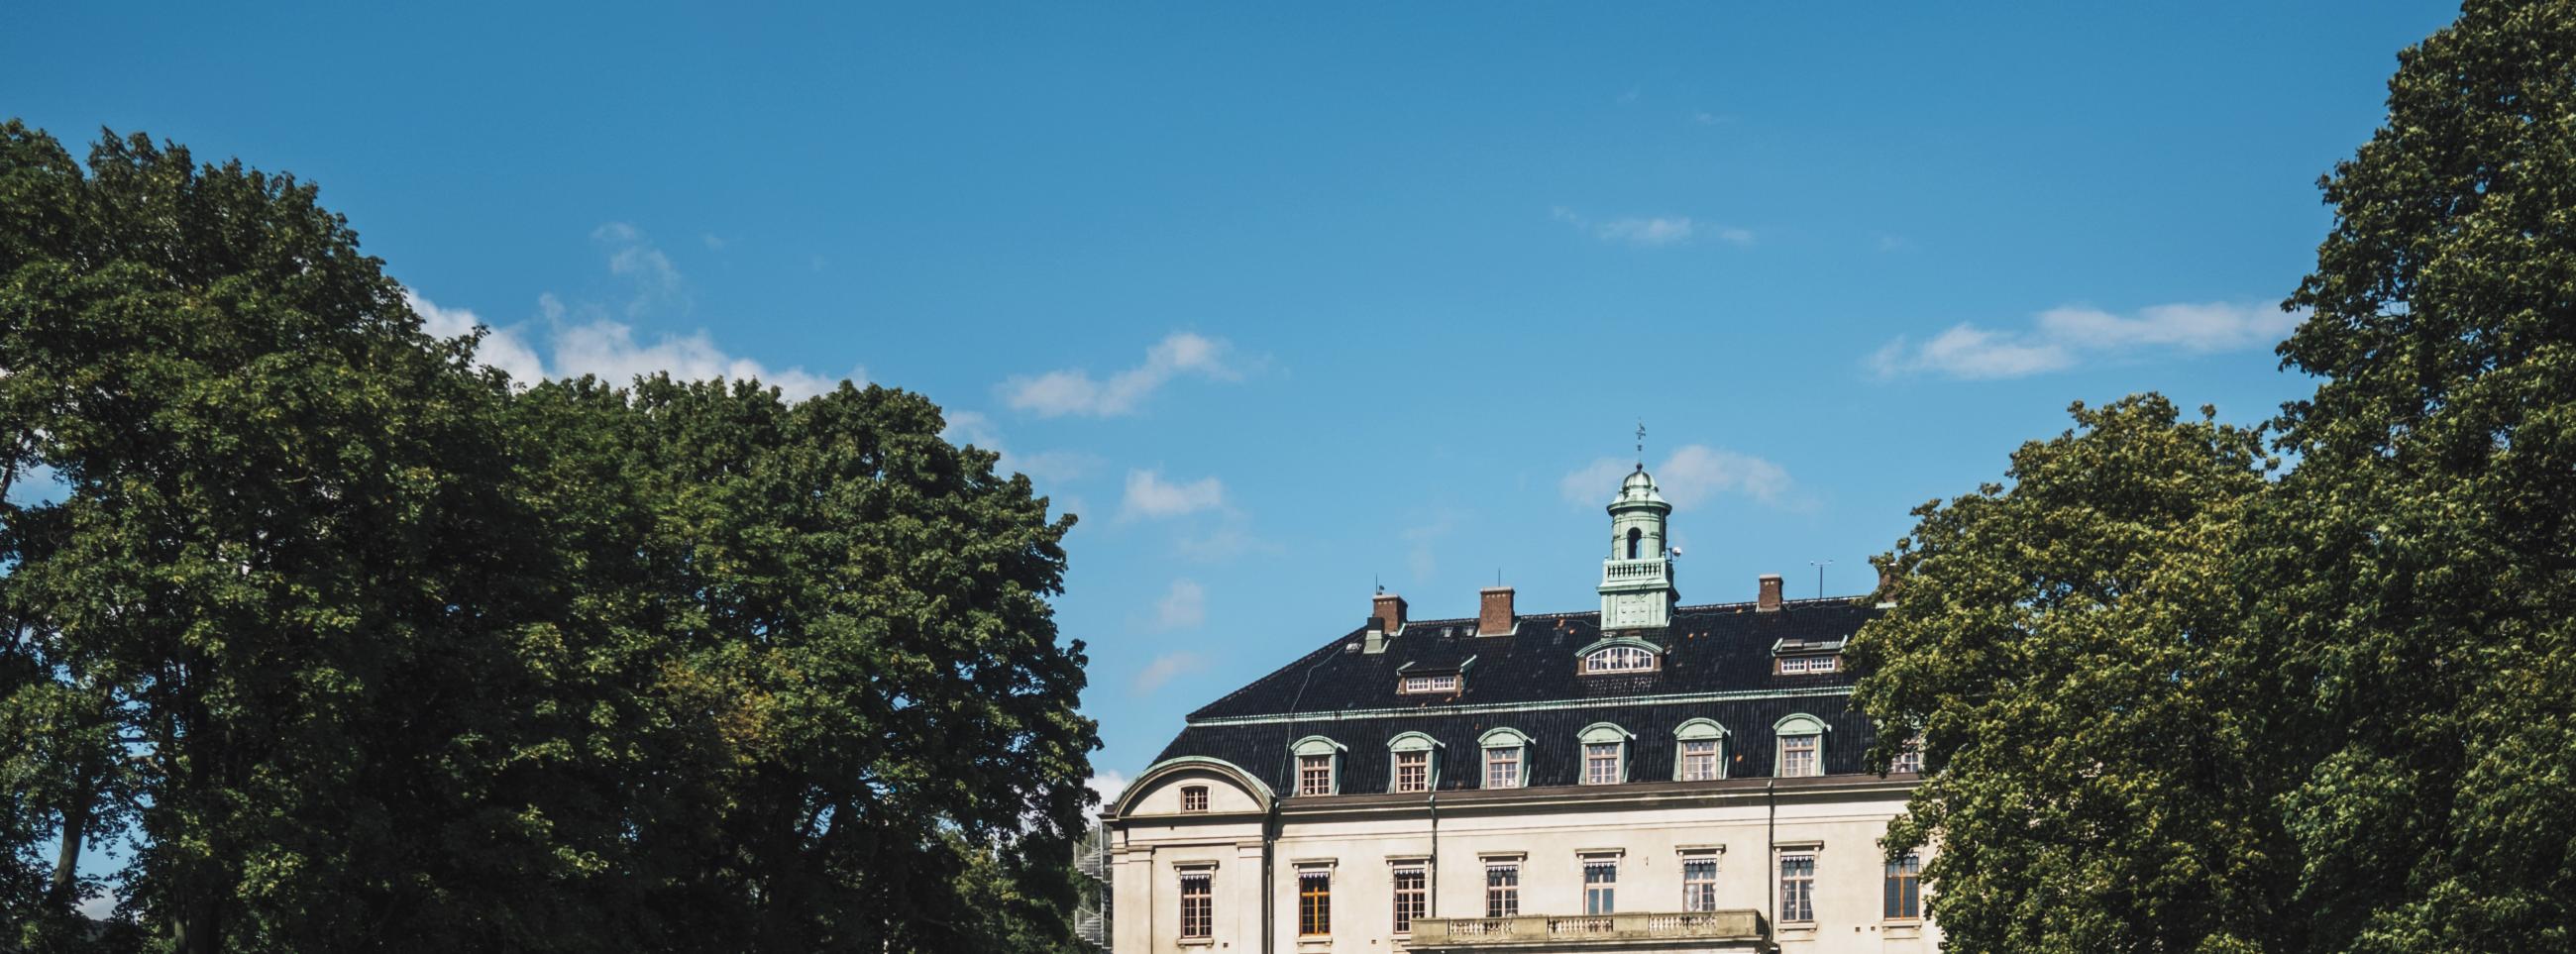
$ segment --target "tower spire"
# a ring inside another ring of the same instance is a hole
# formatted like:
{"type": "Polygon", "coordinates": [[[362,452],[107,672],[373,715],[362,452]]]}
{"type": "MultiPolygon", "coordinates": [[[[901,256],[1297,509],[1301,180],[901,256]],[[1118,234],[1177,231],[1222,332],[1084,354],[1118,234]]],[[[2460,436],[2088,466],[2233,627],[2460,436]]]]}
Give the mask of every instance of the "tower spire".
{"type": "Polygon", "coordinates": [[[1635,433],[1637,441],[1636,446],[1636,469],[1642,472],[1643,441],[1648,431],[1640,419],[1635,433]]]}

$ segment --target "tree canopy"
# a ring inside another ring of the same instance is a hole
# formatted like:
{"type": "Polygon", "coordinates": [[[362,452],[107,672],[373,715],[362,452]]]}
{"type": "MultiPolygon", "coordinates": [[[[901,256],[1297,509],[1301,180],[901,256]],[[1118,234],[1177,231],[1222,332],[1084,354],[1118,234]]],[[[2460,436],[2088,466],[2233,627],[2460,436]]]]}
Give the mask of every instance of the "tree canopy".
{"type": "Polygon", "coordinates": [[[2576,3],[2472,0],[2455,24],[2401,54],[2384,127],[2322,183],[2336,223],[2287,306],[2309,313],[2279,351],[2285,366],[2317,378],[2315,395],[2288,405],[2268,429],[2290,468],[2267,480],[2254,432],[2175,422],[2160,397],[2077,411],[2078,430],[2018,451],[2004,484],[1919,510],[1920,525],[1884,559],[1895,609],[1853,641],[1868,665],[1857,700],[1892,728],[1879,756],[1918,731],[1929,773],[1889,847],[1938,846],[1927,873],[1951,947],[1961,950],[2567,951],[2576,945],[2576,529],[2568,502],[2576,499],[2576,3]]]}
{"type": "Polygon", "coordinates": [[[473,361],[474,340],[427,337],[396,285],[307,182],[193,160],[184,148],[107,135],[78,163],[48,136],[13,122],[0,129],[0,611],[0,925],[0,946],[227,951],[394,950],[1032,950],[1068,939],[1067,841],[1081,823],[1094,727],[1074,711],[1083,682],[1081,645],[1059,643],[1047,600],[1062,589],[1064,518],[986,452],[945,443],[938,408],[917,394],[851,386],[794,404],[755,382],[513,382],[473,361]],[[117,928],[100,935],[71,911],[102,889],[119,897],[117,928]],[[120,871],[78,871],[83,846],[128,846],[120,871]]]}

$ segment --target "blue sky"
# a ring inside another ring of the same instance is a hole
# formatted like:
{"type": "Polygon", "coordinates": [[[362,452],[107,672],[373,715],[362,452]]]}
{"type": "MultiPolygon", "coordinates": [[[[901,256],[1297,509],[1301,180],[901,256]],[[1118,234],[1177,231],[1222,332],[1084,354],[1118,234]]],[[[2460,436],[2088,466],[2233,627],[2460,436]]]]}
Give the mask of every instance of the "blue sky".
{"type": "Polygon", "coordinates": [[[1793,592],[1859,590],[1915,504],[1997,478],[2012,446],[2065,428],[2064,407],[2151,389],[2252,422],[2310,386],[2275,369],[2279,312],[2329,223],[2314,182],[2375,127],[2395,53],[2455,15],[2438,3],[2305,2],[2138,5],[1206,4],[792,9],[776,5],[36,4],[0,32],[0,109],[75,141],[136,129],[315,181],[442,328],[495,327],[491,360],[524,373],[756,374],[804,390],[847,376],[923,391],[1080,517],[1059,623],[1087,645],[1109,783],[1143,768],[1190,710],[1361,621],[1374,579],[1407,596],[1417,617],[1465,616],[1499,572],[1528,612],[1592,608],[1608,499],[1643,418],[1648,460],[1674,499],[1686,602],[1750,599],[1758,572],[1784,572],[1793,592]]]}

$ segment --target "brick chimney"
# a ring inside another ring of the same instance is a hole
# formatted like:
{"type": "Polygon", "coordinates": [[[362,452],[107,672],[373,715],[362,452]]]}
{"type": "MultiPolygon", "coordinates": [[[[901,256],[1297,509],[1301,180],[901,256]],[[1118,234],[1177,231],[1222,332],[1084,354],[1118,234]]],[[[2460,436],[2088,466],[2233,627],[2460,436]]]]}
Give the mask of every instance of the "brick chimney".
{"type": "Polygon", "coordinates": [[[1766,612],[1779,611],[1783,606],[1782,585],[1782,578],[1778,573],[1763,574],[1758,577],[1759,593],[1757,611],[1766,612]]]}
{"type": "Polygon", "coordinates": [[[1513,632],[1517,624],[1514,606],[1514,588],[1500,586],[1481,589],[1480,611],[1477,636],[1494,636],[1507,635],[1513,632]]]}
{"type": "Polygon", "coordinates": [[[1380,621],[1380,629],[1387,634],[1395,634],[1405,626],[1407,604],[1398,594],[1378,593],[1373,600],[1372,617],[1380,621]]]}
{"type": "Polygon", "coordinates": [[[1894,607],[1894,596],[1893,592],[1894,576],[1890,569],[1882,565],[1878,570],[1878,584],[1873,593],[1876,607],[1882,609],[1894,607]]]}

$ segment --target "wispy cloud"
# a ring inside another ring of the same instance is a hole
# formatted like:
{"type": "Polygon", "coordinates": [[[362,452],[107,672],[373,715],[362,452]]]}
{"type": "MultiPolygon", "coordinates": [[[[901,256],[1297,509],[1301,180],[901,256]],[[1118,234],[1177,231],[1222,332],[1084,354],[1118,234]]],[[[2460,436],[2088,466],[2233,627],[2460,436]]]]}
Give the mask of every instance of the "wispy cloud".
{"type": "Polygon", "coordinates": [[[1227,361],[1231,346],[1226,341],[1187,332],[1175,332],[1150,347],[1143,363],[1097,380],[1085,369],[1061,369],[1032,377],[1013,377],[1000,386],[1003,397],[1009,407],[1047,417],[1071,415],[1110,417],[1134,413],[1158,388],[1183,375],[1222,381],[1238,380],[1242,374],[1227,361]]]}
{"type": "MultiPolygon", "coordinates": [[[[1649,467],[1664,498],[1677,507],[1694,506],[1722,493],[1739,494],[1769,506],[1790,505],[1794,484],[1784,467],[1761,457],[1699,444],[1688,444],[1675,449],[1662,462],[1649,467]]],[[[1561,492],[1568,501],[1593,508],[1604,504],[1615,495],[1624,476],[1633,468],[1634,461],[1605,456],[1566,474],[1560,481],[1561,492]]]]}
{"type": "Polygon", "coordinates": [[[2161,351],[2197,354],[2260,347],[2275,342],[2295,327],[2305,316],[2264,305],[2230,303],[2179,303],[2147,306],[2130,318],[2093,308],[2067,306],[2040,312],[2027,330],[1998,331],[1963,322],[1919,343],[1899,336],[1868,356],[1866,362],[1882,379],[1925,373],[1957,379],[2002,379],[2064,370],[2096,357],[2116,358],[2161,351]]]}
{"type": "Polygon", "coordinates": [[[1154,626],[1161,630],[1187,629],[1202,625],[1206,618],[1206,596],[1204,588],[1195,581],[1184,578],[1174,580],[1167,592],[1156,604],[1154,626]]]}
{"type": "Polygon", "coordinates": [[[1134,678],[1131,684],[1132,690],[1137,695],[1151,694],[1175,678],[1204,668],[1205,660],[1200,654],[1189,651],[1178,651],[1155,657],[1134,678]]]}
{"type": "MultiPolygon", "coordinates": [[[[703,328],[687,334],[639,334],[632,324],[610,316],[607,308],[595,303],[568,304],[552,293],[540,294],[535,319],[499,326],[464,308],[441,306],[415,290],[405,289],[406,300],[431,335],[460,337],[481,326],[488,329],[477,348],[477,358],[524,385],[547,379],[592,375],[621,386],[640,376],[663,372],[682,380],[754,379],[779,388],[790,400],[811,397],[836,388],[843,378],[816,374],[795,366],[775,368],[753,359],[728,353],[703,328]]],[[[665,308],[686,309],[685,281],[673,261],[630,224],[612,222],[595,229],[591,238],[603,247],[608,273],[631,280],[636,296],[624,306],[627,318],[665,308]]],[[[864,382],[865,368],[853,367],[846,378],[864,382]]]]}
{"type": "Polygon", "coordinates": [[[1121,518],[1165,519],[1220,508],[1224,505],[1224,491],[1221,481],[1213,475],[1184,483],[1167,482],[1158,470],[1130,470],[1125,486],[1121,518]]]}
{"type": "Polygon", "coordinates": [[[1683,243],[1704,232],[1730,244],[1749,245],[1754,241],[1753,232],[1739,227],[1703,224],[1690,217],[1673,215],[1623,217],[1606,220],[1596,220],[1565,207],[1552,208],[1550,216],[1602,241],[1642,247],[1660,247],[1683,243]]]}
{"type": "Polygon", "coordinates": [[[1447,509],[1441,509],[1425,522],[1404,528],[1398,532],[1398,537],[1407,546],[1407,569],[1415,583],[1427,585],[1437,569],[1437,544],[1452,533],[1462,522],[1463,514],[1447,509]]]}
{"type": "Polygon", "coordinates": [[[1106,805],[1116,800],[1130,783],[1130,779],[1122,773],[1104,770],[1098,771],[1087,780],[1086,785],[1099,797],[1101,804],[1106,805]]]}
{"type": "Polygon", "coordinates": [[[988,415],[974,411],[955,411],[947,413],[942,438],[953,442],[968,443],[1001,456],[996,468],[1004,473],[1020,472],[1039,482],[1073,481],[1095,471],[1104,462],[1096,455],[1076,450],[1056,450],[1022,453],[1005,448],[999,428],[988,415]]]}

